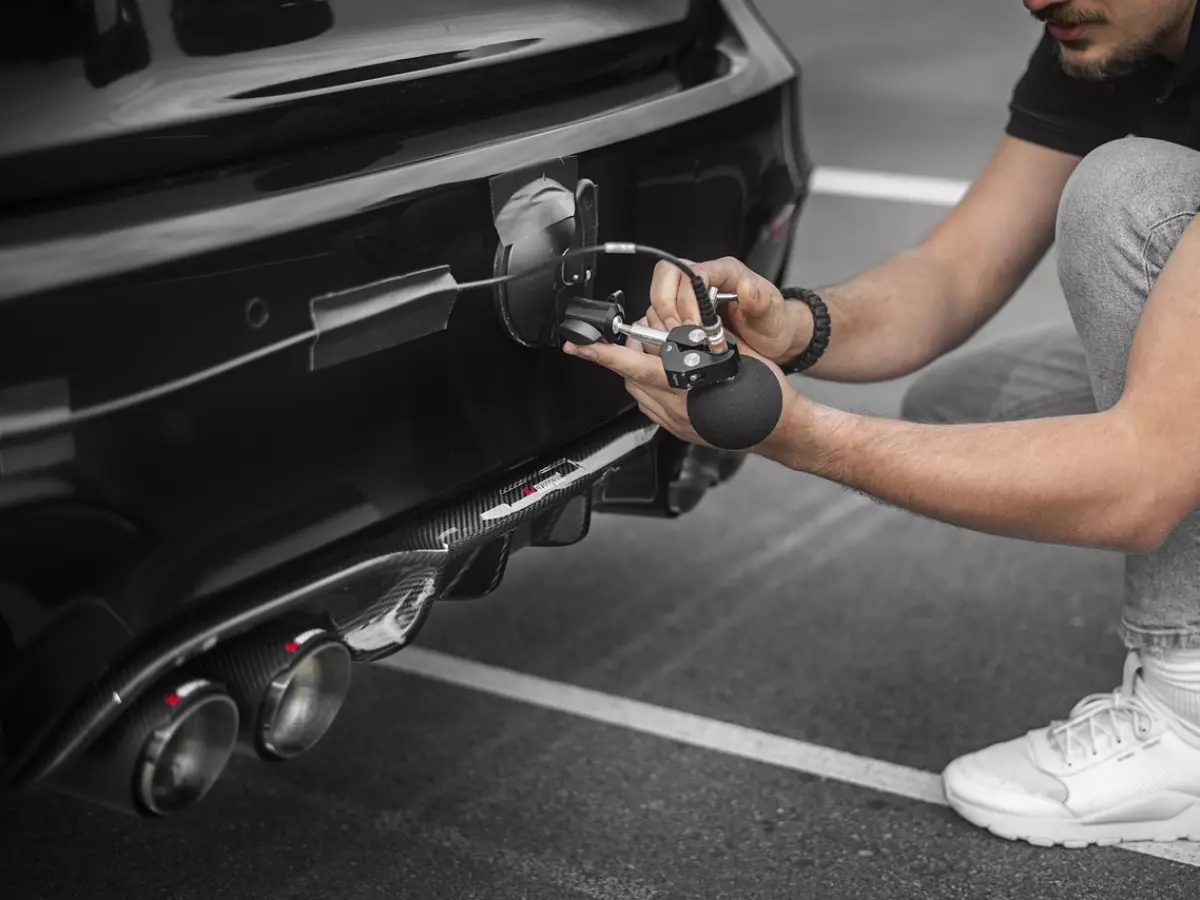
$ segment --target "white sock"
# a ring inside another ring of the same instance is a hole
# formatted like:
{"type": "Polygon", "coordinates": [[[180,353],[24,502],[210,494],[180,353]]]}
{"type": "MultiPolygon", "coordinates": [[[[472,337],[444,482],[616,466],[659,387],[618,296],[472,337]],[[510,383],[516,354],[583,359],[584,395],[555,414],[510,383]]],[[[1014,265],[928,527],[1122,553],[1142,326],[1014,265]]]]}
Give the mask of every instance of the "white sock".
{"type": "Polygon", "coordinates": [[[1193,726],[1200,727],[1200,649],[1170,649],[1161,651],[1147,650],[1141,652],[1142,678],[1147,688],[1160,700],[1181,718],[1193,726]]]}

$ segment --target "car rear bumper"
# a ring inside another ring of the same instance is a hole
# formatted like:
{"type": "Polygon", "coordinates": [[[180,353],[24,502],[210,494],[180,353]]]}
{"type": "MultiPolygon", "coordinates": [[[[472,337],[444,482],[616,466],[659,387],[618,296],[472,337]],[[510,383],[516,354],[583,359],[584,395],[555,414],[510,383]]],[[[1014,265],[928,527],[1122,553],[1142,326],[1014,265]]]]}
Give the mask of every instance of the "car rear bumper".
{"type": "MultiPolygon", "coordinates": [[[[498,235],[489,193],[490,180],[542,160],[569,160],[600,189],[600,240],[637,241],[696,260],[734,254],[771,279],[781,278],[811,168],[800,141],[798,72],[747,4],[722,0],[725,13],[709,75],[697,81],[656,72],[649,80],[389,143],[354,141],[260,166],[210,172],[23,210],[0,221],[0,577],[21,583],[61,613],[23,652],[0,697],[0,711],[18,697],[19,726],[6,725],[13,785],[47,777],[92,741],[163,669],[294,608],[325,616],[361,660],[393,652],[410,641],[434,598],[479,597],[496,587],[510,553],[524,544],[569,543],[584,536],[591,510],[677,515],[737,463],[706,458],[647,427],[612,374],[556,352],[521,347],[508,337],[488,296],[460,296],[444,328],[396,347],[316,370],[307,346],[31,442],[5,440],[6,400],[30,385],[51,385],[70,409],[89,408],[250,352],[309,327],[313,298],[443,264],[462,282],[492,276],[498,235]]],[[[594,292],[625,291],[634,317],[645,309],[652,263],[615,257],[600,264],[594,292]]]]}

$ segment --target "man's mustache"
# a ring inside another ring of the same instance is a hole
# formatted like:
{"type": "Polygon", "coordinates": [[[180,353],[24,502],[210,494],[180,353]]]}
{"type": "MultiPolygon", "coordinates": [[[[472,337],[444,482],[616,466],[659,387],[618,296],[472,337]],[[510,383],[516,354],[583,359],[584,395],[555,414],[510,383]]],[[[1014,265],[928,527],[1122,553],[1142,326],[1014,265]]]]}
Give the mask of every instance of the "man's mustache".
{"type": "Polygon", "coordinates": [[[1069,28],[1084,25],[1101,23],[1106,21],[1104,15],[1096,11],[1078,10],[1070,8],[1066,2],[1045,8],[1031,13],[1038,21],[1064,28],[1069,28]]]}

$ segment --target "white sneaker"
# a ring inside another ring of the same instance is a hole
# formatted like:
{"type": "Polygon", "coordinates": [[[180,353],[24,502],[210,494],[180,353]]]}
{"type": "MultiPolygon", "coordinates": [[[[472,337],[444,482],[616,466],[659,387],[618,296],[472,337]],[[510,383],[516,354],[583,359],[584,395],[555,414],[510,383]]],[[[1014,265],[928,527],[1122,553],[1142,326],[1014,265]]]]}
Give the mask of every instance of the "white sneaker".
{"type": "Polygon", "coordinates": [[[1200,731],[1184,722],[1146,690],[1137,677],[1141,659],[1132,651],[1127,658],[1122,686],[1110,693],[1089,695],[1073,708],[1071,718],[954,760],[943,772],[945,793],[950,806],[969,821],[1001,837],[1042,846],[1062,845],[1072,848],[1136,841],[1200,840],[1200,731]]]}

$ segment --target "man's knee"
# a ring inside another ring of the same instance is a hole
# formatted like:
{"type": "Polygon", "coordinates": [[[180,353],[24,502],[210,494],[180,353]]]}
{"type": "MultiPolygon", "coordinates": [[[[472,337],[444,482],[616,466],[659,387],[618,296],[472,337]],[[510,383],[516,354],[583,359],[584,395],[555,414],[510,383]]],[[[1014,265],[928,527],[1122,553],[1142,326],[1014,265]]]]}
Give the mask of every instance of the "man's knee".
{"type": "Polygon", "coordinates": [[[1057,224],[1058,277],[1072,317],[1086,349],[1100,409],[1110,408],[1121,395],[1128,355],[1137,323],[1160,272],[1200,207],[1200,152],[1164,141],[1127,137],[1099,147],[1082,160],[1066,184],[1059,205],[1057,224]]]}
{"type": "Polygon", "coordinates": [[[1165,259],[1148,269],[1144,254],[1152,251],[1156,233],[1174,221],[1194,215],[1200,204],[1200,152],[1172,143],[1154,139],[1129,137],[1103,144],[1082,159],[1065,186],[1058,208],[1056,236],[1060,258],[1069,265],[1075,257],[1087,258],[1097,253],[1115,254],[1145,276],[1151,269],[1160,268],[1165,259]]]}

